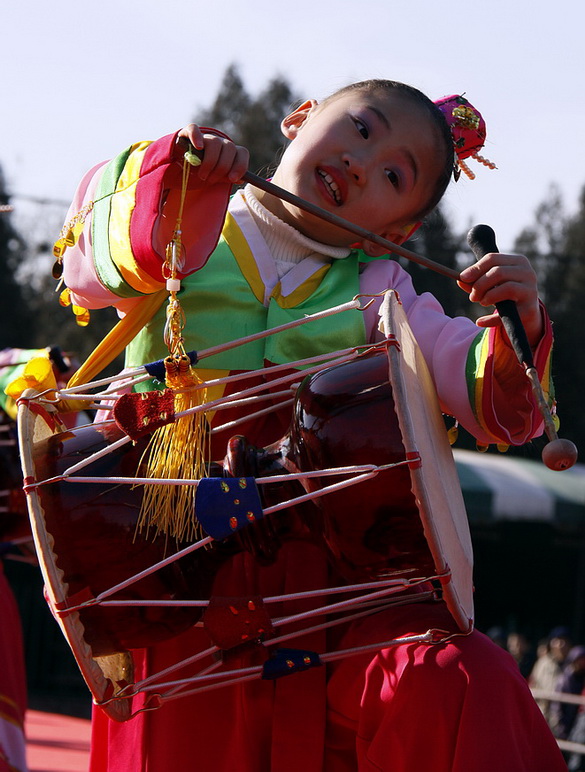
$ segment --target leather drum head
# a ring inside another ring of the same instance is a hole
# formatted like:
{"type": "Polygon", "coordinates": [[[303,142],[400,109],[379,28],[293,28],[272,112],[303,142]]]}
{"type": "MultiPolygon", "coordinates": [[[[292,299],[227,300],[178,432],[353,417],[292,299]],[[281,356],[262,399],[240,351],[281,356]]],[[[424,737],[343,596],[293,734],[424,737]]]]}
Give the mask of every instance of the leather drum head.
{"type": "Polygon", "coordinates": [[[395,338],[397,345],[388,347],[389,372],[394,394],[395,410],[398,417],[403,442],[408,458],[420,458],[420,463],[413,463],[410,468],[412,486],[427,542],[434,560],[436,572],[441,576],[444,599],[459,628],[464,632],[472,631],[474,619],[472,570],[473,554],[467,516],[455,464],[435,390],[427,365],[411,329],[397,292],[391,291],[385,297],[381,311],[385,335],[395,338]]]}

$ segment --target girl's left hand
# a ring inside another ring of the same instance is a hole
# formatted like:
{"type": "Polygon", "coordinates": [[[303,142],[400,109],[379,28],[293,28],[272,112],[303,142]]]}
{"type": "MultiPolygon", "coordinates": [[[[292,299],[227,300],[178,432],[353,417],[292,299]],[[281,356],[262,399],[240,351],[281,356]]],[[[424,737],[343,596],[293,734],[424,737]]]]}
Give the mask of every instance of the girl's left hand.
{"type": "MultiPolygon", "coordinates": [[[[490,306],[502,300],[514,300],[531,346],[536,346],[540,340],[544,330],[541,308],[539,303],[536,273],[526,256],[497,253],[489,253],[476,262],[463,270],[457,284],[469,294],[470,301],[476,302],[485,307],[490,306]]],[[[479,318],[475,323],[481,327],[489,327],[501,324],[500,316],[495,312],[479,318]]]]}

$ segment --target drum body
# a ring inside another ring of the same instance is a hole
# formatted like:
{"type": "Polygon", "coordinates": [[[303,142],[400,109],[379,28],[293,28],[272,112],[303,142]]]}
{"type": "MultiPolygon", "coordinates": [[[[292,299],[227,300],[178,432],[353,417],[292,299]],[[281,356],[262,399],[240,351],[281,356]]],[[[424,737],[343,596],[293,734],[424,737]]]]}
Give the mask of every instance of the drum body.
{"type": "MultiPolygon", "coordinates": [[[[142,497],[142,488],[116,483],[77,483],[60,480],[39,487],[38,491],[46,529],[51,536],[56,564],[62,575],[70,605],[92,598],[157,563],[182,546],[173,543],[163,536],[136,532],[142,497]]],[[[198,620],[198,609],[143,607],[102,608],[97,604],[79,612],[86,639],[96,656],[148,646],[182,632],[198,620]]],[[[118,600],[176,600],[195,599],[209,595],[216,556],[212,551],[200,550],[115,593],[118,600]]],[[[99,428],[87,427],[54,434],[34,447],[37,478],[47,480],[59,476],[70,466],[103,449],[121,436],[117,426],[99,428]]],[[[92,463],[91,474],[97,477],[137,477],[144,445],[129,443],[92,463]]]]}
{"type": "MultiPolygon", "coordinates": [[[[398,303],[391,307],[401,337],[395,350],[376,349],[347,363],[331,366],[305,378],[297,390],[290,428],[286,434],[269,446],[255,448],[253,426],[248,438],[238,435],[228,440],[225,458],[210,464],[209,477],[256,477],[264,515],[237,532],[154,570],[158,563],[187,545],[174,543],[164,534],[137,531],[145,484],[130,484],[114,478],[145,478],[141,463],[148,438],[118,444],[124,435],[115,422],[66,430],[48,407],[35,403],[36,393],[24,393],[18,416],[21,452],[31,523],[50,602],[94,697],[115,720],[128,720],[132,710],[125,686],[133,683],[131,652],[177,635],[201,620],[208,601],[214,597],[214,579],[230,575],[222,566],[244,550],[252,553],[259,564],[276,562],[284,540],[308,540],[322,549],[332,564],[332,582],[347,596],[346,586],[381,580],[414,579],[416,583],[441,578],[432,585],[439,590],[461,631],[471,631],[473,623],[470,541],[462,497],[444,425],[428,372],[398,303]],[[144,603],[122,607],[93,603],[104,592],[112,600],[144,603]],[[198,601],[197,605],[156,605],[157,602],[198,601]],[[138,581],[118,587],[136,574],[146,574],[138,581]],[[91,456],[90,465],[68,470],[91,456]],[[275,504],[281,509],[272,515],[264,512],[275,504]]],[[[318,589],[313,609],[323,616],[323,596],[331,593],[330,585],[318,589]]],[[[398,581],[395,593],[409,588],[398,581]]],[[[242,593],[236,585],[233,598],[242,593]]]]}
{"type": "MultiPolygon", "coordinates": [[[[433,572],[433,563],[411,486],[410,474],[394,404],[392,387],[388,378],[388,364],[385,351],[358,358],[351,363],[334,366],[305,379],[298,390],[290,432],[278,445],[284,464],[289,471],[304,472],[353,465],[389,466],[373,477],[357,484],[315,499],[313,510],[303,512],[303,519],[316,540],[323,542],[333,566],[342,578],[352,583],[375,580],[391,574],[409,576],[414,571],[422,575],[433,572]]],[[[303,483],[306,491],[314,491],[349,476],[345,474],[332,478],[310,478],[303,483]]]]}
{"type": "MultiPolygon", "coordinates": [[[[259,521],[238,534],[175,561],[115,594],[117,600],[202,600],[211,598],[215,574],[225,559],[246,548],[264,565],[277,559],[279,545],[286,539],[309,539],[325,549],[339,575],[350,582],[370,581],[394,573],[430,570],[432,564],[411,489],[408,465],[387,469],[371,479],[259,521]]],[[[265,476],[360,464],[391,464],[405,460],[383,354],[375,354],[306,378],[299,389],[289,433],[269,448],[256,448],[241,436],[229,441],[225,460],[211,465],[210,476],[265,476]]],[[[187,545],[173,543],[164,535],[137,531],[143,487],[113,482],[74,482],[74,476],[39,486],[38,493],[46,530],[51,536],[55,558],[71,606],[86,601],[155,564],[187,545]]],[[[97,604],[79,611],[86,639],[96,656],[147,646],[181,633],[200,619],[202,609],[181,607],[103,607],[97,604]]],[[[34,446],[36,478],[45,481],[61,477],[69,467],[103,450],[123,436],[114,424],[100,427],[89,426],[53,434],[34,446]]],[[[147,440],[127,444],[91,462],[91,474],[97,478],[142,476],[141,461],[147,440]]],[[[259,486],[265,507],[323,487],[333,481],[327,477],[304,481],[281,482],[259,486]]]]}

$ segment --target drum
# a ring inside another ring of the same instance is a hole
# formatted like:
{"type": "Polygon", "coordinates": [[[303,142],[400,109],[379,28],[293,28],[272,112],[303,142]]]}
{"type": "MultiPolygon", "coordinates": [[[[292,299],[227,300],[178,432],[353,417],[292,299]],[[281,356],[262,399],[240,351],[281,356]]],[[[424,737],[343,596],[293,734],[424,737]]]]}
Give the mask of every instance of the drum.
{"type": "Polygon", "coordinates": [[[21,453],[32,528],[47,588],[48,601],[65,634],[95,699],[116,721],[130,717],[129,699],[117,698],[132,682],[132,650],[151,646],[198,624],[209,600],[214,598],[214,579],[222,564],[246,549],[263,565],[277,560],[280,547],[288,539],[306,539],[325,551],[342,586],[427,578],[443,596],[462,632],[472,628],[471,555],[461,494],[456,498],[455,469],[438,406],[428,395],[430,380],[400,306],[394,303],[387,312],[386,325],[398,332],[399,345],[379,347],[346,363],[327,367],[305,378],[297,389],[289,432],[272,445],[258,449],[240,434],[228,441],[225,457],[211,464],[208,478],[257,479],[263,510],[282,509],[275,515],[269,514],[224,537],[206,540],[205,546],[174,544],[167,536],[137,531],[144,484],[130,485],[123,481],[143,478],[142,459],[147,437],[129,443],[114,422],[66,430],[52,406],[38,402],[35,392],[25,392],[19,410],[21,453]],[[109,597],[125,602],[122,607],[98,601],[113,588],[109,597]],[[91,460],[82,482],[77,469],[86,459],[91,460]],[[407,403],[407,391],[416,416],[412,418],[407,403]]]}
{"type": "MultiPolygon", "coordinates": [[[[327,549],[339,574],[349,581],[371,581],[386,573],[414,567],[430,572],[432,563],[411,489],[407,465],[387,469],[359,486],[323,497],[283,516],[263,519],[238,534],[197,551],[116,593],[117,600],[173,599],[178,600],[209,599],[218,566],[237,550],[249,549],[262,564],[276,560],[283,538],[308,538],[327,549]]],[[[167,536],[137,533],[143,487],[104,482],[79,483],[61,478],[68,468],[107,449],[123,436],[115,424],[98,427],[89,426],[52,433],[32,446],[35,478],[46,481],[36,492],[69,601],[95,597],[188,545],[169,543],[167,536]]],[[[405,460],[388,377],[385,352],[378,352],[310,377],[299,387],[290,433],[269,448],[255,448],[242,435],[230,439],[224,460],[211,465],[210,476],[262,477],[358,464],[387,464],[405,460]],[[357,442],[356,426],[364,436],[357,442]]],[[[149,646],[183,631],[199,620],[201,609],[101,608],[98,604],[79,612],[85,631],[84,636],[96,656],[149,646]]],[[[90,467],[95,478],[142,477],[141,463],[147,439],[102,454],[90,467]]],[[[323,481],[314,477],[303,487],[299,481],[262,486],[263,503],[266,507],[308,491],[319,490],[323,481]]],[[[37,412],[36,421],[51,421],[51,415],[37,412]]]]}

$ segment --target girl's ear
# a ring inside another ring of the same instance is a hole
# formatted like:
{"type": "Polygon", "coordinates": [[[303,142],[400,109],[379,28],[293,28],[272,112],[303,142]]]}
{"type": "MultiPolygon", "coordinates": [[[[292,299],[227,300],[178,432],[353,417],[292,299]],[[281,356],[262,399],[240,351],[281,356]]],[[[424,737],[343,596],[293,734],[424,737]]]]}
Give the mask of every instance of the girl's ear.
{"type": "MultiPolygon", "coordinates": [[[[379,235],[398,245],[402,244],[409,239],[422,223],[418,222],[416,223],[407,225],[397,231],[389,232],[385,232],[379,235]]],[[[369,257],[380,257],[386,254],[390,254],[391,251],[376,243],[368,240],[364,240],[360,247],[369,257]]]]}
{"type": "Polygon", "coordinates": [[[312,109],[317,105],[317,101],[313,99],[307,100],[292,112],[292,113],[285,117],[281,123],[281,130],[284,136],[288,139],[293,139],[297,134],[299,129],[304,123],[312,109]]]}

